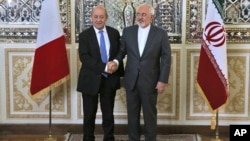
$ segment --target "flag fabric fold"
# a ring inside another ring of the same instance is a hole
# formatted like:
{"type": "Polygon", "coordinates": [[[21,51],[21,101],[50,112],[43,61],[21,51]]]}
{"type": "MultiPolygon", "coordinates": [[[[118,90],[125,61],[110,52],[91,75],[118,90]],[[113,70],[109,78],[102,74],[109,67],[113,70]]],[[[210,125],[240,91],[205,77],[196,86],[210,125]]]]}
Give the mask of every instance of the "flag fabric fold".
{"type": "Polygon", "coordinates": [[[225,104],[229,94],[228,78],[227,65],[227,56],[226,41],[226,37],[224,25],[223,20],[223,6],[224,0],[208,0],[207,6],[207,10],[205,20],[202,37],[200,55],[198,67],[197,82],[201,89],[212,110],[216,110],[217,109],[224,104],[225,104]]]}
{"type": "Polygon", "coordinates": [[[35,52],[33,60],[33,65],[31,77],[30,88],[30,93],[32,96],[40,94],[44,94],[48,92],[53,88],[65,82],[69,77],[69,67],[66,49],[65,39],[61,21],[60,19],[59,6],[58,0],[43,0],[41,10],[38,31],[36,46],[35,52]]]}

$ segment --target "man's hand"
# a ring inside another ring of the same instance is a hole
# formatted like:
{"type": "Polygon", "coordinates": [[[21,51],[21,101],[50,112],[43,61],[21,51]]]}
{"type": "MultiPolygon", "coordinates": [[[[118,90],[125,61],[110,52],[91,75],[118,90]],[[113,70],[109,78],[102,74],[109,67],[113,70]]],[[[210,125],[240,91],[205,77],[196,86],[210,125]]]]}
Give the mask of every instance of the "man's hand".
{"type": "Polygon", "coordinates": [[[157,85],[156,86],[157,91],[159,94],[163,93],[166,86],[166,83],[165,83],[158,81],[157,85]]]}
{"type": "Polygon", "coordinates": [[[118,68],[118,67],[117,63],[113,61],[109,61],[107,64],[107,72],[111,74],[115,72],[118,68]]]}

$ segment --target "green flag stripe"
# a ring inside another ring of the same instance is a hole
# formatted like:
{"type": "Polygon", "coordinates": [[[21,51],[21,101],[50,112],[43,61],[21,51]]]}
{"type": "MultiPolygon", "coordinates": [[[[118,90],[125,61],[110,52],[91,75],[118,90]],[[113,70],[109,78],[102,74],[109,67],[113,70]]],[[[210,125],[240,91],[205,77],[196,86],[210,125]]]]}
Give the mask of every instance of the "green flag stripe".
{"type": "Polygon", "coordinates": [[[213,2],[215,5],[223,20],[224,15],[223,4],[224,4],[224,0],[213,0],[213,2]]]}

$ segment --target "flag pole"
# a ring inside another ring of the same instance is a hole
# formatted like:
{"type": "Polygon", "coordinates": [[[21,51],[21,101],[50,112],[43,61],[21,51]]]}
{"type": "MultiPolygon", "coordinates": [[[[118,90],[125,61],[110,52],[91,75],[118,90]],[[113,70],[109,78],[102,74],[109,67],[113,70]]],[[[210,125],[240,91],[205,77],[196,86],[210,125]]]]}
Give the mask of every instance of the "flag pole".
{"type": "Polygon", "coordinates": [[[51,125],[52,121],[52,93],[50,88],[49,97],[49,136],[47,139],[46,137],[44,141],[56,141],[57,139],[52,137],[51,125]]]}
{"type": "Polygon", "coordinates": [[[215,139],[210,140],[212,141],[222,141],[219,136],[219,111],[217,108],[216,113],[216,120],[215,133],[215,139]]]}

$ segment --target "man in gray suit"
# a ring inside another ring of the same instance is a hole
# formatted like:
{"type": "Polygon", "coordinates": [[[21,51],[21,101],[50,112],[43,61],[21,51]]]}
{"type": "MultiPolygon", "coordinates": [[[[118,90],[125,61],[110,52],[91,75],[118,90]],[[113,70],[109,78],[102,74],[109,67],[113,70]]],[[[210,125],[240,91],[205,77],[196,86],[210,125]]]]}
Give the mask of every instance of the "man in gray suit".
{"type": "Polygon", "coordinates": [[[126,91],[127,104],[129,136],[129,141],[140,141],[140,118],[141,106],[143,111],[144,123],[144,127],[145,141],[156,141],[157,129],[157,110],[156,106],[157,102],[157,96],[164,91],[165,87],[167,84],[170,70],[171,62],[171,53],[170,44],[168,38],[167,32],[151,24],[154,16],[154,9],[151,5],[143,4],[137,8],[136,13],[136,17],[137,25],[126,28],[123,31],[121,42],[121,48],[120,52],[116,58],[114,62],[108,64],[108,69],[115,71],[117,67],[123,58],[127,55],[127,59],[124,78],[124,82],[126,91]]]}

